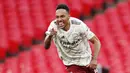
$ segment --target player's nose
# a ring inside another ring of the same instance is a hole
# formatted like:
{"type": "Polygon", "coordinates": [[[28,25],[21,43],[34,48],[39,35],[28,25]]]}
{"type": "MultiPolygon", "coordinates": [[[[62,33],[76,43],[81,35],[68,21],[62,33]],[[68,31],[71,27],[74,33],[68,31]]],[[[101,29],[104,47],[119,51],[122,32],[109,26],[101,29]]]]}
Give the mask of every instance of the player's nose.
{"type": "Polygon", "coordinates": [[[57,21],[60,22],[62,21],[62,18],[58,18],[57,21]]]}

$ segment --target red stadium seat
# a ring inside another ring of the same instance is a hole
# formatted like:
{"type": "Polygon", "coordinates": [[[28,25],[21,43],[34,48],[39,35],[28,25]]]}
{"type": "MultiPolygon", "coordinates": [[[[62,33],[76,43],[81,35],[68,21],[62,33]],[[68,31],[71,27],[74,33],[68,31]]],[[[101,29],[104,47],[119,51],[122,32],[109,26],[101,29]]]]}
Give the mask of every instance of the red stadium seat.
{"type": "Polygon", "coordinates": [[[84,22],[90,29],[92,31],[96,34],[97,33],[96,30],[94,23],[93,25],[93,20],[84,20],[84,22]]]}
{"type": "Polygon", "coordinates": [[[77,0],[71,0],[70,12],[71,16],[79,18],[81,14],[82,10],[81,1],[77,0]]]}
{"type": "Polygon", "coordinates": [[[23,51],[25,52],[21,52],[18,59],[19,59],[19,63],[20,71],[19,69],[20,72],[18,73],[34,73],[32,60],[33,60],[32,56],[30,51],[23,51]]]}
{"type": "Polygon", "coordinates": [[[46,57],[46,52],[44,48],[42,47],[44,46],[36,45],[38,46],[33,46],[32,49],[32,58],[33,56],[34,60],[32,60],[35,73],[44,73],[42,72],[47,73],[51,73],[52,71],[49,63],[48,62],[48,57],[46,57]]]}
{"type": "Polygon", "coordinates": [[[127,53],[128,55],[123,56],[124,60],[123,61],[124,65],[124,69],[126,73],[129,73],[130,71],[129,69],[130,65],[130,61],[129,63],[130,59],[129,56],[130,58],[130,53],[127,53]]]}
{"type": "Polygon", "coordinates": [[[81,0],[82,4],[82,8],[84,8],[82,10],[83,14],[89,16],[91,13],[92,7],[93,9],[94,4],[93,0],[81,0]]]}
{"type": "Polygon", "coordinates": [[[128,32],[130,31],[130,23],[129,18],[130,20],[130,13],[129,15],[130,11],[130,10],[127,2],[121,2],[117,4],[117,10],[120,16],[121,21],[123,25],[121,25],[125,28],[124,29],[127,33],[128,35],[129,33],[128,32]]]}
{"type": "Polygon", "coordinates": [[[62,62],[59,58],[58,54],[57,53],[56,46],[55,48],[54,42],[49,50],[48,49],[46,53],[50,64],[52,68],[53,73],[67,73],[65,69],[65,67],[62,62]],[[53,62],[52,63],[52,61],[53,61],[53,62]]]}
{"type": "Polygon", "coordinates": [[[94,4],[94,9],[98,10],[102,10],[103,5],[104,1],[105,0],[97,0],[95,1],[93,0],[94,4]]]}
{"type": "Polygon", "coordinates": [[[20,69],[19,65],[18,64],[18,57],[9,57],[11,58],[7,58],[4,66],[5,70],[5,72],[3,73],[20,73],[19,69],[20,69]]]}
{"type": "MultiPolygon", "coordinates": [[[[113,32],[114,37],[115,36],[119,36],[116,38],[120,37],[119,38],[121,37],[119,35],[121,34],[125,36],[126,34],[126,32],[125,32],[123,27],[121,27],[125,24],[122,25],[121,20],[120,22],[119,17],[116,11],[116,9],[114,10],[115,9],[110,9],[110,11],[106,11],[106,16],[108,14],[107,20],[108,19],[110,23],[110,26],[113,28],[111,28],[113,32]],[[119,32],[120,32],[121,33],[119,33],[119,32]]],[[[127,37],[126,35],[126,38],[127,39],[130,39],[128,38],[127,37]]],[[[127,32],[127,34],[128,34],[128,33],[127,32]]]]}
{"type": "Polygon", "coordinates": [[[52,0],[44,0],[42,4],[42,6],[45,12],[44,13],[47,23],[46,25],[49,25],[51,21],[55,19],[55,11],[56,5],[54,1],[52,0]],[[49,9],[48,10],[48,8],[49,8],[49,9]]]}
{"type": "Polygon", "coordinates": [[[5,70],[4,63],[0,63],[0,73],[6,73],[4,72],[5,70]]]}
{"type": "Polygon", "coordinates": [[[8,46],[7,31],[6,29],[4,16],[3,13],[4,15],[3,10],[3,6],[4,5],[0,4],[0,60],[4,60],[6,56],[6,53],[8,46]]]}
{"type": "Polygon", "coordinates": [[[105,67],[109,67],[108,62],[108,58],[104,51],[105,46],[104,48],[102,45],[101,49],[98,59],[99,64],[100,64],[105,67]]]}
{"type": "MultiPolygon", "coordinates": [[[[123,63],[122,58],[124,56],[120,56],[123,54],[123,50],[125,53],[125,49],[124,51],[123,48],[122,49],[120,45],[119,47],[119,41],[122,40],[127,40],[126,34],[124,32],[122,28],[122,24],[121,24],[117,13],[115,8],[111,8],[109,9],[105,12],[106,16],[106,17],[108,20],[111,33],[112,33],[113,41],[112,41],[110,41],[110,38],[109,41],[110,42],[114,42],[112,43],[115,45],[115,49],[113,45],[113,49],[109,50],[115,54],[117,51],[117,55],[111,56],[110,59],[113,59],[114,62],[116,57],[117,59],[118,57],[118,61],[114,63],[116,64],[116,65],[110,68],[116,68],[114,67],[118,65],[120,66],[118,67],[114,70],[110,70],[113,71],[115,73],[117,72],[115,71],[119,70],[120,73],[123,73],[124,70],[123,69],[124,67],[122,61],[123,63]],[[117,40],[118,41],[115,41],[113,40],[117,40]],[[118,63],[119,61],[119,64],[118,63]]],[[[114,65],[113,64],[112,60],[110,63],[110,66],[114,65]]],[[[109,45],[109,46],[107,47],[112,46],[110,45],[107,43],[105,43],[109,45]]],[[[126,43],[127,43],[127,41],[123,42],[126,43]]]]}
{"type": "Polygon", "coordinates": [[[31,0],[30,3],[31,12],[32,20],[34,27],[34,38],[38,40],[43,40],[43,36],[45,32],[46,31],[48,26],[46,24],[46,19],[44,18],[42,6],[40,0],[31,0]]]}
{"type": "Polygon", "coordinates": [[[29,0],[18,0],[16,1],[17,5],[17,10],[19,18],[20,24],[22,35],[23,40],[22,41],[23,45],[27,47],[31,46],[32,42],[32,38],[34,37],[34,31],[31,19],[29,6],[28,1],[29,0]]]}
{"type": "Polygon", "coordinates": [[[113,4],[114,2],[114,0],[106,0],[104,1],[108,4],[113,4]]]}
{"type": "Polygon", "coordinates": [[[8,42],[7,35],[5,30],[1,31],[3,30],[0,30],[0,35],[1,33],[0,38],[0,60],[4,60],[6,57],[6,55],[8,47],[8,42]]]}
{"type": "MultiPolygon", "coordinates": [[[[101,10],[102,6],[105,1],[103,0],[81,0],[81,2],[78,0],[55,0],[57,1],[49,0],[2,0],[0,6],[0,73],[67,73],[65,69],[65,67],[61,60],[59,59],[56,47],[55,46],[53,42],[50,48],[51,49],[46,50],[43,46],[43,44],[32,46],[32,39],[41,40],[43,39],[43,36],[46,30],[50,23],[55,17],[55,9],[57,4],[63,3],[67,4],[70,7],[71,15],[75,17],[80,17],[81,13],[88,16],[91,14],[92,9],[101,10]],[[6,58],[6,53],[7,51],[13,54],[19,51],[18,47],[20,46],[18,45],[22,46],[20,45],[27,47],[31,47],[31,49],[20,52],[18,56],[8,57],[6,58]],[[5,62],[2,61],[6,59],[5,62]]],[[[124,2],[120,2],[113,8],[109,8],[102,14],[96,14],[92,20],[85,20],[84,22],[97,36],[100,40],[102,45],[101,48],[101,52],[98,59],[99,63],[104,66],[110,68],[110,73],[130,73],[130,51],[129,46],[130,40],[129,36],[130,26],[129,27],[130,21],[129,22],[130,17],[130,1],[126,1],[124,2]]],[[[106,0],[107,3],[110,4],[114,2],[114,0],[106,0]]],[[[93,46],[91,46],[92,48],[92,53],[93,51],[93,46]]]]}
{"type": "Polygon", "coordinates": [[[16,8],[15,10],[16,6],[15,1],[5,0],[7,1],[3,1],[4,11],[6,23],[8,35],[9,42],[7,43],[9,43],[9,47],[8,52],[12,53],[13,54],[14,54],[18,52],[18,48],[21,43],[21,35],[19,27],[18,18],[17,20],[16,8]]]}
{"type": "MultiPolygon", "coordinates": [[[[116,52],[116,50],[115,51],[114,50],[111,50],[111,49],[114,49],[114,47],[113,48],[107,48],[110,49],[108,52],[108,55],[109,57],[108,57],[108,63],[110,67],[111,68],[110,71],[116,70],[116,71],[121,70],[123,72],[123,64],[121,60],[120,54],[118,52],[116,52]],[[115,53],[113,54],[113,53],[115,53]],[[111,50],[111,51],[110,50],[111,50]],[[114,68],[114,69],[113,68],[114,68]]],[[[107,51],[106,52],[107,52],[107,51]]],[[[119,72],[120,72],[120,71],[119,72]]]]}
{"type": "Polygon", "coordinates": [[[70,4],[68,0],[55,0],[57,1],[57,5],[60,4],[68,4],[66,5],[70,6],[70,4]]]}
{"type": "Polygon", "coordinates": [[[105,17],[104,14],[97,14],[93,20],[93,23],[97,29],[96,31],[98,32],[97,35],[98,33],[100,38],[106,36],[104,37],[109,37],[105,35],[110,34],[109,31],[108,26],[108,22],[107,22],[105,17]],[[101,29],[100,30],[100,28],[101,28],[101,29]]]}
{"type": "Polygon", "coordinates": [[[130,8],[130,0],[127,1],[129,5],[129,10],[130,8]]]}
{"type": "Polygon", "coordinates": [[[105,14],[107,18],[111,28],[109,29],[113,29],[113,32],[117,32],[117,29],[122,31],[121,21],[120,23],[119,18],[119,17],[115,8],[111,8],[107,9],[107,11],[105,13],[105,14]]]}

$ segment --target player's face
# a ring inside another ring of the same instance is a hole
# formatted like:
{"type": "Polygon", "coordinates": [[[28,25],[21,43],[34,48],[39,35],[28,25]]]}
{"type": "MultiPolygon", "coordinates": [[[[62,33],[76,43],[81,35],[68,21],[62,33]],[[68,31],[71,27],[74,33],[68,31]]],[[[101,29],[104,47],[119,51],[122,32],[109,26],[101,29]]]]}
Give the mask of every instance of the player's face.
{"type": "Polygon", "coordinates": [[[69,20],[69,16],[70,17],[68,12],[64,9],[60,9],[56,10],[56,21],[59,28],[66,28],[64,27],[68,24],[69,20]]]}

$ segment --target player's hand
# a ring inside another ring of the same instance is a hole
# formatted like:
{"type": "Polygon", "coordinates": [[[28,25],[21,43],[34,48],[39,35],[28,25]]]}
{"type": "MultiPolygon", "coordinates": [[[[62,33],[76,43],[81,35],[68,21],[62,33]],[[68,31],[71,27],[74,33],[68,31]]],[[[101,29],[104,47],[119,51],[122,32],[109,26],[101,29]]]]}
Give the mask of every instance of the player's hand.
{"type": "Polygon", "coordinates": [[[90,68],[92,69],[96,69],[97,67],[97,59],[92,59],[89,65],[86,66],[90,68]]]}
{"type": "Polygon", "coordinates": [[[53,27],[50,31],[50,36],[56,35],[57,32],[53,27]]]}

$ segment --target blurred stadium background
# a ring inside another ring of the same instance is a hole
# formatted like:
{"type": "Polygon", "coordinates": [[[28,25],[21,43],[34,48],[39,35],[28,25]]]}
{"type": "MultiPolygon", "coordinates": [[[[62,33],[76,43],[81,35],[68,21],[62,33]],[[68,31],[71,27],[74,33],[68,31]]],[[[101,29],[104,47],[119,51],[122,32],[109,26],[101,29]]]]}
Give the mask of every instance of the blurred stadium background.
{"type": "Polygon", "coordinates": [[[70,7],[71,11],[71,16],[77,17],[78,18],[84,21],[99,38],[101,40],[102,46],[98,61],[102,67],[105,67],[109,69],[111,73],[130,73],[130,37],[130,0],[0,0],[0,73],[68,73],[65,71],[65,67],[62,62],[58,57],[56,50],[56,48],[52,42],[52,44],[51,48],[49,50],[45,50],[42,43],[44,39],[45,33],[46,30],[49,25],[50,21],[52,21],[55,17],[55,11],[56,5],[60,3],[64,3],[68,5],[70,7]]]}

